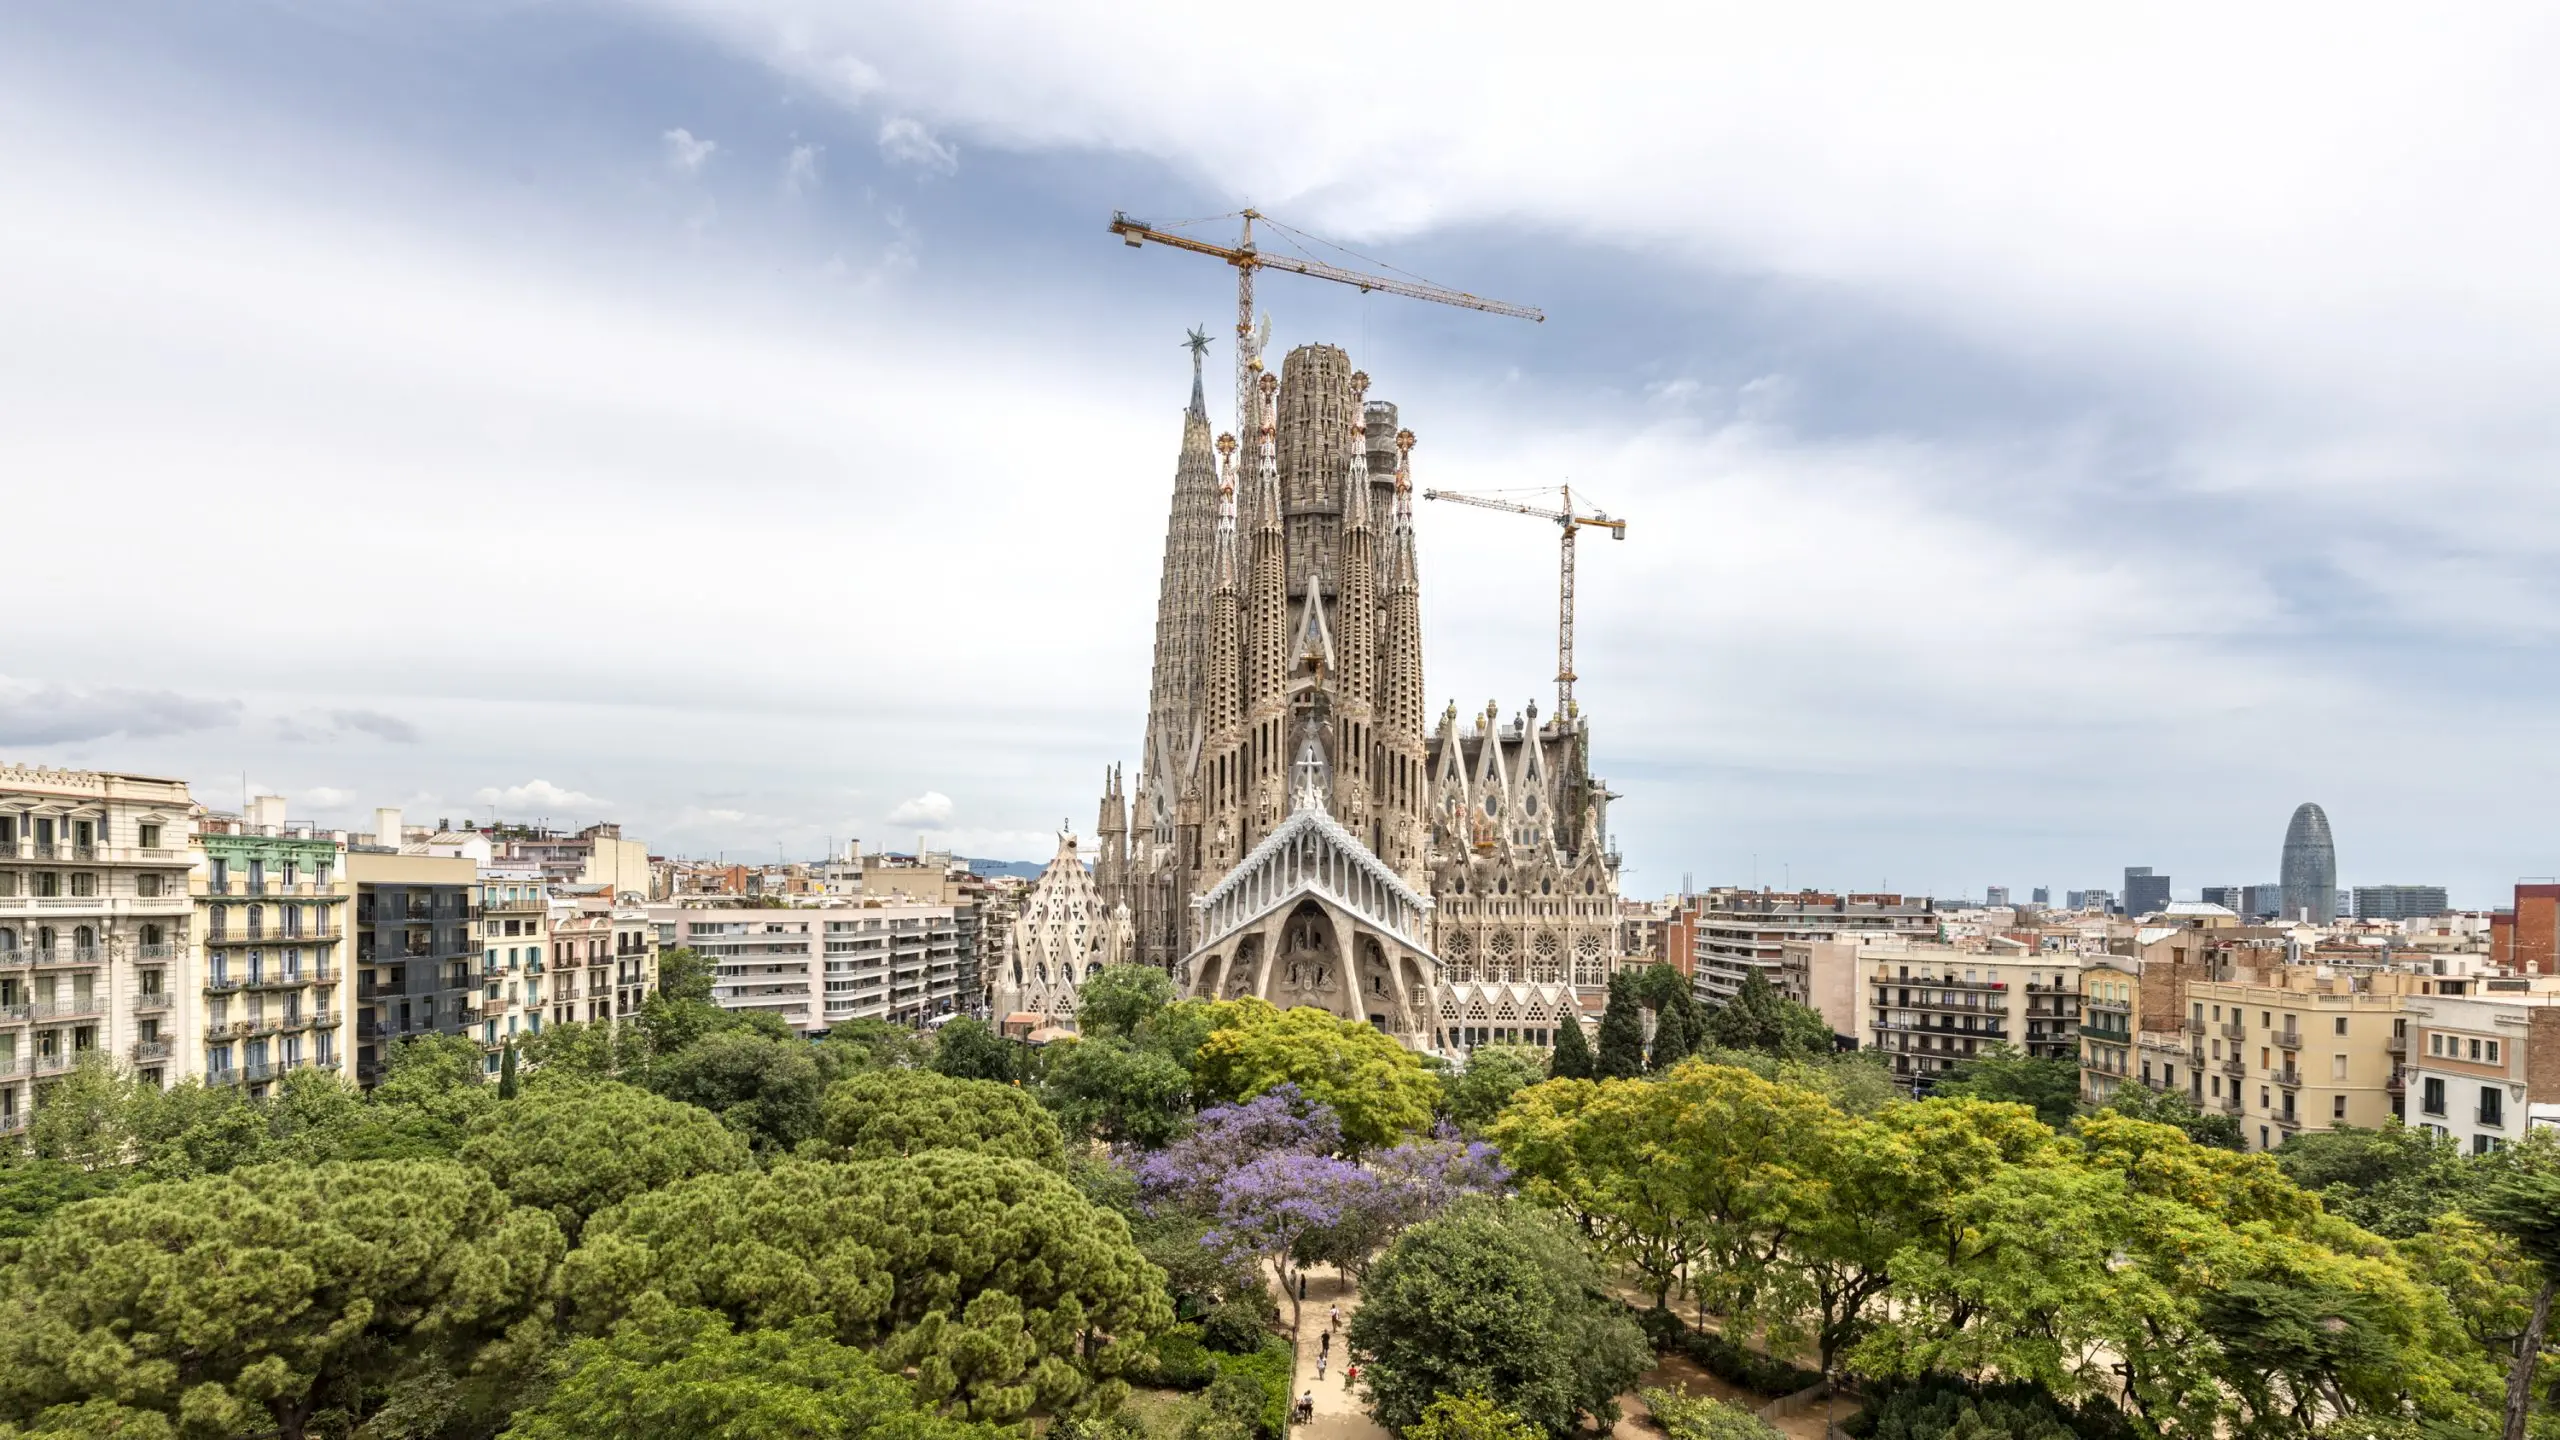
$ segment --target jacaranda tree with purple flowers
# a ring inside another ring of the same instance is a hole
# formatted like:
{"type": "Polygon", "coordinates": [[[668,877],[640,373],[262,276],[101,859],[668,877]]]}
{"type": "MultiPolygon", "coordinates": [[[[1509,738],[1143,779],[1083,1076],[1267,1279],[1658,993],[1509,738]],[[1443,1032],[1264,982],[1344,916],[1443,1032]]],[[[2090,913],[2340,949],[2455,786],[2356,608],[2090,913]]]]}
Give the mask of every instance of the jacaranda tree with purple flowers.
{"type": "Polygon", "coordinates": [[[1330,1108],[1308,1099],[1292,1085],[1282,1085],[1247,1102],[1209,1107],[1198,1115],[1192,1129],[1163,1149],[1139,1157],[1134,1168],[1141,1195],[1151,1206],[1171,1204],[1208,1216],[1217,1210],[1219,1188],[1227,1176],[1257,1159],[1276,1153],[1331,1155],[1341,1147],[1339,1124],[1330,1108]]]}
{"type": "MultiPolygon", "coordinates": [[[[1279,1150],[1251,1160],[1224,1176],[1216,1188],[1216,1218],[1203,1243],[1233,1254],[1249,1254],[1281,1275],[1292,1258],[1303,1264],[1326,1246],[1326,1239],[1347,1230],[1365,1229],[1386,1206],[1388,1192],[1380,1179],[1356,1164],[1330,1156],[1279,1150]]],[[[1301,1324],[1301,1305],[1294,1287],[1282,1286],[1290,1305],[1293,1336],[1301,1324]]]]}

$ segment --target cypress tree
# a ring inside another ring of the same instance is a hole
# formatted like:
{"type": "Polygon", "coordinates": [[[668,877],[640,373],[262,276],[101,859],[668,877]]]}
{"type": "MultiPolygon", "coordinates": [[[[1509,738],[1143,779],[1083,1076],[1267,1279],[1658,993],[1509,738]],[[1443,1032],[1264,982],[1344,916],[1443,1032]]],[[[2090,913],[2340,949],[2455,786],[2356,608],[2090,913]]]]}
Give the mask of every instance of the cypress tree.
{"type": "Polygon", "coordinates": [[[1663,1072],[1692,1054],[1696,1047],[1685,997],[1674,996],[1658,1010],[1650,1058],[1650,1069],[1656,1073],[1663,1072]]]}
{"type": "Polygon", "coordinates": [[[1562,1017],[1557,1031],[1548,1074],[1549,1079],[1587,1079],[1593,1076],[1593,1058],[1578,1016],[1568,1014],[1562,1017]]]}
{"type": "Polygon", "coordinates": [[[498,1091],[500,1100],[510,1100],[515,1098],[519,1087],[517,1050],[511,1038],[503,1051],[498,1091]]]}
{"type": "Polygon", "coordinates": [[[1599,1028],[1595,1073],[1597,1078],[1631,1078],[1641,1076],[1645,1070],[1642,1006],[1634,992],[1633,975],[1622,972],[1611,977],[1607,1002],[1599,1028]]]}

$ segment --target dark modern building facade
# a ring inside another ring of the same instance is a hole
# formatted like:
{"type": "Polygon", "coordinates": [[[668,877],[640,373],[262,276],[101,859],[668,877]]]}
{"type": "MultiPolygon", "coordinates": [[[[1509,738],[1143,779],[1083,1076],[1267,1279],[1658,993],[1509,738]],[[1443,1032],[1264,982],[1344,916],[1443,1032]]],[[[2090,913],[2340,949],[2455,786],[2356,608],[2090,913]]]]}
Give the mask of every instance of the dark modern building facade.
{"type": "Polygon", "coordinates": [[[2126,915],[2135,917],[2158,912],[2170,903],[2171,876],[2163,874],[2155,875],[2149,866],[2127,867],[2124,873],[2123,910],[2126,915]]]}
{"type": "Polygon", "coordinates": [[[2360,919],[2394,921],[2427,918],[2450,913],[2447,887],[2427,885],[2356,886],[2352,892],[2355,916],[2360,919]]]}
{"type": "Polygon", "coordinates": [[[479,955],[481,917],[477,901],[477,864],[469,858],[414,855],[383,847],[350,845],[346,873],[355,890],[354,942],[357,977],[356,1067],[358,1080],[369,1087],[379,1079],[388,1048],[403,1036],[431,1033],[461,1034],[480,1016],[481,992],[473,970],[479,955]]]}

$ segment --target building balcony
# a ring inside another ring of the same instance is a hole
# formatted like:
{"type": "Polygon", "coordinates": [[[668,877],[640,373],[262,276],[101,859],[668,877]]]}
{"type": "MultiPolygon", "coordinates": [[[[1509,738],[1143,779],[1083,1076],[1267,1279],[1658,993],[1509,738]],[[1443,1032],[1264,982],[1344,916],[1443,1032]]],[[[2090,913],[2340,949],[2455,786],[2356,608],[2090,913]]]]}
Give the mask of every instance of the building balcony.
{"type": "Polygon", "coordinates": [[[2287,1067],[2273,1073],[2272,1078],[2277,1085],[2288,1088],[2300,1088],[2303,1083],[2303,1074],[2297,1068],[2287,1067]]]}
{"type": "Polygon", "coordinates": [[[85,1000],[60,1000],[52,1002],[37,1002],[29,1005],[29,1018],[34,1022],[98,1017],[106,1014],[106,1002],[101,996],[85,1000]]]}
{"type": "Polygon", "coordinates": [[[2387,1053],[2397,1056],[2405,1055],[2408,1047],[2408,1041],[2405,1034],[2394,1034],[2387,1037],[2385,1046],[2387,1053]]]}
{"type": "Polygon", "coordinates": [[[29,1072],[38,1075],[52,1075],[66,1073],[75,1067],[81,1059],[94,1051],[82,1049],[59,1049],[51,1053],[34,1055],[28,1063],[29,1072]]]}
{"type": "Polygon", "coordinates": [[[0,1114],[0,1135],[9,1135],[22,1133],[27,1126],[30,1112],[23,1110],[0,1114]]]}
{"type": "Polygon", "coordinates": [[[2278,1031],[2275,1042],[2279,1048],[2290,1051],[2298,1051],[2301,1047],[2300,1032],[2293,1030],[2278,1031]]]}
{"type": "Polygon", "coordinates": [[[2284,1112],[2271,1117],[2273,1124],[2278,1128],[2290,1133],[2300,1131],[2302,1121],[2296,1112],[2284,1112]]]}
{"type": "Polygon", "coordinates": [[[2206,1023],[2199,1018],[2191,1018],[2186,1022],[2185,1029],[2192,1036],[2204,1036],[2207,1032],[2206,1023]]]}
{"type": "Polygon", "coordinates": [[[134,1000],[132,1007],[136,1013],[155,1013],[165,1011],[174,1003],[174,992],[162,991],[140,993],[134,1000]]]}
{"type": "Polygon", "coordinates": [[[2245,1077],[2246,1071],[2244,1060],[2236,1055],[2221,1062],[2221,1068],[2227,1075],[2237,1078],[2245,1077]]]}
{"type": "Polygon", "coordinates": [[[172,1042],[166,1039],[134,1041],[130,1052],[133,1061],[138,1064],[165,1061],[172,1052],[172,1042]]]}
{"type": "Polygon", "coordinates": [[[24,946],[0,952],[0,965],[46,969],[93,967],[107,963],[111,955],[107,947],[56,945],[51,947],[24,946]]]}
{"type": "Polygon", "coordinates": [[[484,902],[480,908],[483,915],[539,914],[547,913],[548,903],[546,898],[510,899],[484,902]]]}

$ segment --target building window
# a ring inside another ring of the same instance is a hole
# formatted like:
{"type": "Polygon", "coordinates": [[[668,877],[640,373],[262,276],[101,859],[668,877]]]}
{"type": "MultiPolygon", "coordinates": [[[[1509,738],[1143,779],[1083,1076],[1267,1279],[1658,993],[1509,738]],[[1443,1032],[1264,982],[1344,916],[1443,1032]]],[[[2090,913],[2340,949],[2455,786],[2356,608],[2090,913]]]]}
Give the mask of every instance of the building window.
{"type": "Polygon", "coordinates": [[[2485,1042],[2485,1060],[2489,1063],[2498,1063],[2500,1059],[2499,1041],[2492,1039],[2485,1042]]]}
{"type": "Polygon", "coordinates": [[[2343,1121],[2347,1114],[2347,1097],[2343,1095],[2337,1095],[2332,1098],[2332,1121],[2343,1121]]]}
{"type": "Polygon", "coordinates": [[[2421,1108],[2423,1114],[2436,1116],[2447,1115],[2447,1106],[2445,1081],[2440,1077],[2427,1077],[2422,1080],[2421,1108]]]}
{"type": "Polygon", "coordinates": [[[138,826],[138,843],[141,848],[150,849],[162,848],[162,828],[161,824],[145,822],[138,826]]]}
{"type": "Polygon", "coordinates": [[[2503,1127],[2503,1091],[2500,1087],[2481,1086],[2479,1096],[2479,1105],[2476,1118],[2481,1126],[2503,1127]]]}
{"type": "Polygon", "coordinates": [[[2348,1033],[2348,1019],[2342,1015],[2333,1019],[2333,1034],[2343,1036],[2348,1033]]]}
{"type": "Polygon", "coordinates": [[[2442,1057],[2443,1053],[2443,1037],[2440,1033],[2430,1032],[2428,1038],[2428,1053],[2432,1056],[2442,1057]]]}

